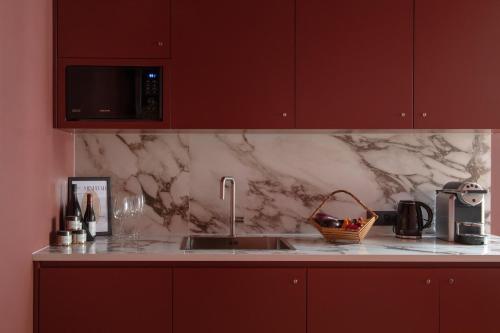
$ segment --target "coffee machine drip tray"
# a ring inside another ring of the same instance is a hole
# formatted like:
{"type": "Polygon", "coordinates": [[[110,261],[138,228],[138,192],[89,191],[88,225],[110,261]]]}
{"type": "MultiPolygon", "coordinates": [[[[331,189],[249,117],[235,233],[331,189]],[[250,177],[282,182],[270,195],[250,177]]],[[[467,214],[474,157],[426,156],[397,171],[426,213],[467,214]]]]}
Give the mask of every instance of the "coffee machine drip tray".
{"type": "Polygon", "coordinates": [[[487,236],[484,229],[485,227],[484,223],[468,222],[459,222],[455,225],[457,225],[457,233],[456,237],[458,242],[466,244],[477,245],[482,245],[487,243],[487,236]]]}

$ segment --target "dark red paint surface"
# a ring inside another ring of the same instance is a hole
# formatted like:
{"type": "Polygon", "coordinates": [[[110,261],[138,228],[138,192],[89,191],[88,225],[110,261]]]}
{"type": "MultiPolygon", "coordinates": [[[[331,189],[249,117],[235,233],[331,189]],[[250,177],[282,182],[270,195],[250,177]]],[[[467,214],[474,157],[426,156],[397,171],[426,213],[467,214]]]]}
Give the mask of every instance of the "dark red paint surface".
{"type": "Polygon", "coordinates": [[[204,1],[188,0],[173,0],[172,7],[173,106],[173,128],[295,128],[294,107],[294,46],[295,5],[293,0],[249,0],[245,1],[223,0],[204,1]]]}
{"type": "Polygon", "coordinates": [[[46,268],[40,271],[39,278],[39,308],[38,325],[39,333],[85,333],[92,332],[99,333],[118,332],[122,333],[155,332],[172,333],[172,270],[167,268],[46,268]]]}
{"type": "Polygon", "coordinates": [[[297,0],[297,128],[412,128],[412,81],[413,65],[412,61],[413,43],[413,0],[297,0]]]}
{"type": "MultiPolygon", "coordinates": [[[[58,115],[55,126],[70,128],[176,128],[182,129],[297,128],[313,129],[390,128],[496,128],[500,122],[498,83],[500,75],[500,2],[493,0],[303,0],[207,1],[185,0],[58,0],[55,13],[56,25],[57,57],[85,59],[146,59],[172,58],[172,126],[166,122],[122,122],[106,121],[67,123],[58,115]]],[[[58,104],[64,98],[60,96],[62,82],[58,80],[58,104]]]]}
{"type": "Polygon", "coordinates": [[[278,332],[297,333],[304,333],[306,328],[306,270],[298,268],[179,268],[174,270],[174,333],[193,333],[197,332],[216,333],[274,333],[278,332]]]}
{"type": "Polygon", "coordinates": [[[309,269],[308,274],[308,333],[341,332],[347,332],[360,333],[365,332],[404,333],[439,333],[439,312],[438,283],[437,278],[432,279],[432,271],[427,269],[365,269],[361,268],[347,269],[309,269]],[[426,280],[431,278],[431,283],[427,285],[426,280]]]}
{"type": "Polygon", "coordinates": [[[203,332],[226,333],[274,332],[309,333],[336,331],[351,332],[415,332],[444,333],[497,332],[496,305],[500,299],[498,263],[318,262],[102,262],[35,262],[34,306],[35,332],[68,332],[68,324],[73,332],[107,332],[112,331],[129,332],[142,331],[186,333],[203,332]],[[94,321],[89,323],[84,317],[88,314],[80,309],[89,309],[94,321]],[[75,322],[82,323],[80,328],[75,322]]]}
{"type": "Polygon", "coordinates": [[[415,128],[464,128],[468,129],[483,128],[498,128],[500,124],[500,95],[499,91],[500,81],[500,0],[417,0],[415,11],[415,128]],[[422,117],[425,112],[428,117],[422,117]]]}
{"type": "Polygon", "coordinates": [[[170,54],[170,0],[58,0],[57,16],[58,20],[59,57],[90,58],[168,58],[170,54]]]}
{"type": "Polygon", "coordinates": [[[495,333],[499,332],[498,304],[500,300],[500,269],[480,269],[454,269],[444,270],[441,272],[440,287],[440,333],[469,333],[473,332],[490,333],[495,333]]]}

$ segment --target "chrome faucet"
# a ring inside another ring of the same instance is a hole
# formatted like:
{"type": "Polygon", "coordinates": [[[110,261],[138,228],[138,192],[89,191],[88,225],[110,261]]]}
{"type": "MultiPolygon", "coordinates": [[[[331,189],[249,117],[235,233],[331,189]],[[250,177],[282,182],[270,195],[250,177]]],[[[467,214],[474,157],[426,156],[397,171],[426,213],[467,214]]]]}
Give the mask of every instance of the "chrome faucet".
{"type": "Polygon", "coordinates": [[[230,209],[230,218],[229,233],[230,237],[235,237],[235,227],[236,221],[235,212],[236,190],[235,180],[234,177],[229,177],[225,176],[227,177],[222,177],[220,183],[220,198],[225,201],[225,193],[226,185],[229,181],[231,184],[231,188],[230,209]]]}

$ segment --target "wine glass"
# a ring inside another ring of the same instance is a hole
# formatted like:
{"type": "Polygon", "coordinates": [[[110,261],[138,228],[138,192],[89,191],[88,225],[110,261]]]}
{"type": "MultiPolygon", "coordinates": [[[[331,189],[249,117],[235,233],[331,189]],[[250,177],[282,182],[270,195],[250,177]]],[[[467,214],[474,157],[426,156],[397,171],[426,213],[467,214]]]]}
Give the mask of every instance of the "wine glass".
{"type": "MultiPolygon", "coordinates": [[[[130,197],[131,208],[130,213],[131,217],[135,217],[141,215],[143,211],[144,207],[145,199],[143,193],[130,197]]],[[[139,234],[137,230],[137,225],[138,221],[134,221],[136,222],[133,225],[133,230],[131,236],[134,239],[138,239],[139,235],[139,234]]]]}
{"type": "Polygon", "coordinates": [[[116,221],[118,228],[116,235],[115,233],[116,238],[122,238],[124,235],[124,218],[130,214],[131,208],[130,199],[125,196],[121,195],[117,195],[113,201],[113,215],[116,221]]]}

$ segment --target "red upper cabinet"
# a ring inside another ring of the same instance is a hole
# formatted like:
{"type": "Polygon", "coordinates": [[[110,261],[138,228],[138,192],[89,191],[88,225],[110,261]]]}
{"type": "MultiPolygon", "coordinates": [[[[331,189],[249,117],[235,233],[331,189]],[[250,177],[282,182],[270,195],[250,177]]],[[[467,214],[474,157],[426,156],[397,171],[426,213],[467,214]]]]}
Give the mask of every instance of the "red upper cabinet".
{"type": "Polygon", "coordinates": [[[500,10],[500,0],[415,0],[415,128],[500,128],[500,123],[500,10]]]}
{"type": "Polygon", "coordinates": [[[294,110],[295,0],[172,0],[172,31],[173,87],[172,94],[173,128],[295,128],[294,110]]]}
{"type": "Polygon", "coordinates": [[[168,58],[170,54],[170,0],[57,0],[57,17],[58,57],[84,58],[168,58]]]}
{"type": "Polygon", "coordinates": [[[297,128],[411,128],[413,124],[412,113],[413,31],[413,0],[297,0],[297,128]]]}

